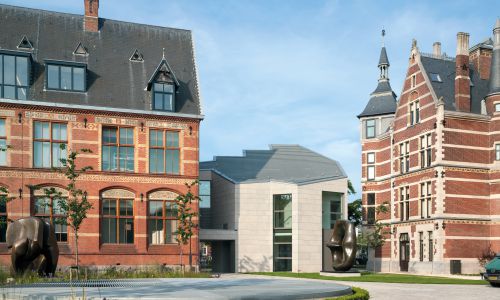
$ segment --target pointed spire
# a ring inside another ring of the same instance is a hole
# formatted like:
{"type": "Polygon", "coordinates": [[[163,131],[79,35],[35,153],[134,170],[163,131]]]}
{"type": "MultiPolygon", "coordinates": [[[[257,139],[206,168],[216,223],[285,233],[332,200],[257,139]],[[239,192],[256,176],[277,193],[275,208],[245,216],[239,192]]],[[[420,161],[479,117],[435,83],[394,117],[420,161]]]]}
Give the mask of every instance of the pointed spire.
{"type": "Polygon", "coordinates": [[[165,48],[162,48],[162,59],[165,60],[165,48]]]}
{"type": "Polygon", "coordinates": [[[497,18],[495,26],[493,30],[493,51],[490,70],[491,70],[489,86],[489,95],[496,94],[500,93],[500,18],[497,18]]]}

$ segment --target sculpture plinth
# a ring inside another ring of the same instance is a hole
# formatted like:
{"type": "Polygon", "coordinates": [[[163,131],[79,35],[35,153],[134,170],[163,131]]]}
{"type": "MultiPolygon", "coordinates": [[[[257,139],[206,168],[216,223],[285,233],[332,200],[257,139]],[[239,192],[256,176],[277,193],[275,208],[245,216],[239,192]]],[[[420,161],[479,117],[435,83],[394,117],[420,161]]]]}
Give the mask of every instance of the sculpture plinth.
{"type": "Polygon", "coordinates": [[[33,271],[41,275],[49,276],[54,274],[57,266],[59,251],[55,234],[55,228],[51,223],[36,217],[30,217],[17,220],[8,224],[6,236],[7,247],[11,250],[11,271],[12,275],[22,275],[29,271],[33,271]]]}

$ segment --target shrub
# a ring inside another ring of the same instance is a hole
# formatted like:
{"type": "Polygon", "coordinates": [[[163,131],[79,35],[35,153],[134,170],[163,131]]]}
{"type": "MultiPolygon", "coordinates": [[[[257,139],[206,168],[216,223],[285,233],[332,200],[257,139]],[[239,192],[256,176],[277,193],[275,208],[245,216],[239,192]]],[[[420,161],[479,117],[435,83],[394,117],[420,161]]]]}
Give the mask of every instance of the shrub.
{"type": "Polygon", "coordinates": [[[368,300],[370,297],[369,292],[366,290],[356,287],[352,287],[353,293],[354,294],[339,297],[337,298],[333,298],[336,300],[368,300]]]}

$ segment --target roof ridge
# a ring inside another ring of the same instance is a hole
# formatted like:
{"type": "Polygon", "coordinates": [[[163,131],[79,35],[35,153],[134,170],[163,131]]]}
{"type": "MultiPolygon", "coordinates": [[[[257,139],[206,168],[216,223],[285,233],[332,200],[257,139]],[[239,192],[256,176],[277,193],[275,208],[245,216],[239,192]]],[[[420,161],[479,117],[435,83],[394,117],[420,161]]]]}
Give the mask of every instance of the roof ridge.
{"type": "MultiPolygon", "coordinates": [[[[43,9],[28,7],[4,4],[0,4],[0,9],[2,8],[19,9],[29,11],[33,13],[41,13],[61,15],[65,15],[69,17],[79,17],[84,18],[84,15],[80,14],[71,13],[65,12],[54,11],[43,9]]],[[[103,16],[98,18],[109,22],[113,22],[126,24],[135,25],[146,26],[152,28],[175,30],[181,31],[192,32],[192,30],[188,29],[178,28],[149,24],[132,22],[120,20],[104,18],[103,16]]]]}

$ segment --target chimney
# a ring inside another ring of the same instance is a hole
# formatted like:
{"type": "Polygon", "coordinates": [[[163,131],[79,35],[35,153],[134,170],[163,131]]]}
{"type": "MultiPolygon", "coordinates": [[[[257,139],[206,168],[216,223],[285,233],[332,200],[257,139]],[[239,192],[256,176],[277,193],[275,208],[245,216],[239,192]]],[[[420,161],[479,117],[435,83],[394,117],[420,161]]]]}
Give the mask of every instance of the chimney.
{"type": "Polygon", "coordinates": [[[433,45],[433,55],[436,57],[441,57],[441,43],[439,42],[435,42],[433,45]]]}
{"type": "Polygon", "coordinates": [[[99,19],[98,14],[99,4],[99,0],[84,0],[85,11],[84,20],[84,31],[93,32],[98,32],[99,30],[99,19]]]}
{"type": "Polygon", "coordinates": [[[455,90],[455,106],[457,111],[467,112],[471,112],[470,89],[469,64],[469,33],[459,32],[457,35],[457,42],[456,65],[455,90]]]}

